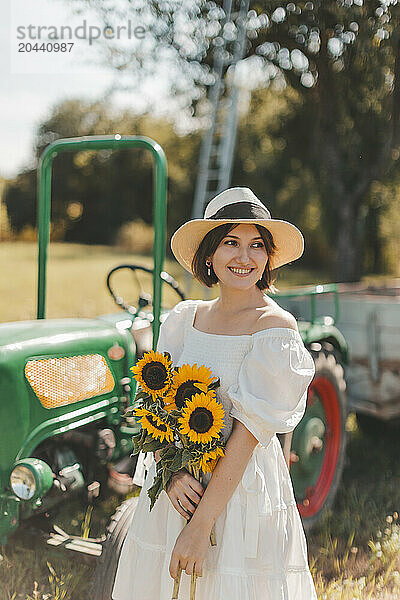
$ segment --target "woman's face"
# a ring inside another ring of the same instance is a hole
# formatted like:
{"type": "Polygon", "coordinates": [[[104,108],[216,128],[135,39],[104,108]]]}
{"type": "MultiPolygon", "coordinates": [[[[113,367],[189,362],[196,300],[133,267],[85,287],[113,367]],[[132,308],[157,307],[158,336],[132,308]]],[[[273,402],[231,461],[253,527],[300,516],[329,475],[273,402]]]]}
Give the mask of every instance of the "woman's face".
{"type": "Polygon", "coordinates": [[[211,258],[214,271],[220,283],[239,289],[246,289],[252,287],[262,276],[267,262],[268,256],[264,242],[256,226],[251,224],[239,224],[226,235],[221,241],[211,258]]]}

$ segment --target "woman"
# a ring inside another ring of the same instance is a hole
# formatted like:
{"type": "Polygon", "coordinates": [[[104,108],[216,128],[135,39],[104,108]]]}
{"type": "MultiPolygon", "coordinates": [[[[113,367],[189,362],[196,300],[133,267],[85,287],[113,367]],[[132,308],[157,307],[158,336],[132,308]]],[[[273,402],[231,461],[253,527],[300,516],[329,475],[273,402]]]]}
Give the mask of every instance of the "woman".
{"type": "Polygon", "coordinates": [[[171,600],[174,577],[183,569],[179,598],[189,599],[191,573],[201,576],[197,583],[196,600],[317,600],[308,564],[306,542],[289,475],[280,444],[275,433],[291,432],[304,414],[308,386],[314,374],[314,364],[300,337],[294,317],[282,309],[262,291],[272,287],[271,270],[301,257],[304,245],[302,234],[290,223],[273,219],[261,201],[247,188],[231,188],[218,195],[208,204],[203,219],[189,221],[177,230],[171,240],[171,247],[178,262],[206,286],[219,285],[219,297],[212,301],[190,300],[178,302],[161,326],[157,350],[170,352],[174,364],[205,364],[221,379],[216,395],[225,408],[224,440],[227,440],[225,454],[205,482],[205,488],[185,470],[174,475],[166,492],[162,492],[150,514],[147,493],[155,475],[155,462],[151,466],[143,486],[137,508],[121,554],[113,595],[114,600],[171,600]],[[211,528],[215,530],[216,546],[209,546],[211,528]]]}

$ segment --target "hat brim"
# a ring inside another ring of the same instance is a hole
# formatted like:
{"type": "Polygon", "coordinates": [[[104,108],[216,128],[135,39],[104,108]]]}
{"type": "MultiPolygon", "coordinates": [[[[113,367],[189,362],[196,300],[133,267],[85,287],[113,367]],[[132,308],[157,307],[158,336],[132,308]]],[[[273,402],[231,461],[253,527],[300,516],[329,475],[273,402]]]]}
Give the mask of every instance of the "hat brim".
{"type": "Polygon", "coordinates": [[[242,223],[259,224],[269,230],[273,237],[274,242],[277,247],[274,254],[270,260],[270,268],[275,269],[281,266],[297,259],[303,254],[304,248],[304,239],[302,234],[297,227],[290,223],[285,221],[274,219],[223,219],[219,220],[203,219],[194,219],[182,225],[173,235],[171,239],[171,248],[174,255],[178,262],[188,271],[193,274],[191,267],[193,258],[202,240],[207,233],[213,229],[225,223],[242,223]]]}

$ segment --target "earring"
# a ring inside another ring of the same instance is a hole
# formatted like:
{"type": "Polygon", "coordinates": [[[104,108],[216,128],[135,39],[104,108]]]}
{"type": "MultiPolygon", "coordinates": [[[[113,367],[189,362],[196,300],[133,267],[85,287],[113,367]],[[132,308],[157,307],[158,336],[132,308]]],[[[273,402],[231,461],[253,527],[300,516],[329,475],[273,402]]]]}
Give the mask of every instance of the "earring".
{"type": "Polygon", "coordinates": [[[210,262],[212,261],[206,260],[207,272],[208,276],[211,276],[211,270],[210,268],[212,263],[210,262]]]}

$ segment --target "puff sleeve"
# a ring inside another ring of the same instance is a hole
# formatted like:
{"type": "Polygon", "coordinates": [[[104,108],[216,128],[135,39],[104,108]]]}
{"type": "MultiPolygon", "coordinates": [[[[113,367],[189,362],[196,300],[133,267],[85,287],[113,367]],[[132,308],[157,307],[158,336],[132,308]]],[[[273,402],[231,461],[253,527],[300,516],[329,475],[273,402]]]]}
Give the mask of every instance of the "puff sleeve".
{"type": "Polygon", "coordinates": [[[186,300],[180,302],[174,306],[160,325],[159,336],[157,343],[157,351],[162,352],[168,351],[174,364],[178,361],[183,349],[185,326],[190,300],[186,300]]]}
{"type": "Polygon", "coordinates": [[[253,337],[252,347],[242,362],[239,372],[237,382],[228,388],[228,394],[232,403],[230,415],[243,423],[265,448],[275,433],[287,433],[293,430],[300,421],[305,411],[307,394],[307,389],[315,373],[314,363],[298,332],[289,328],[277,328],[257,332],[253,337]]]}

